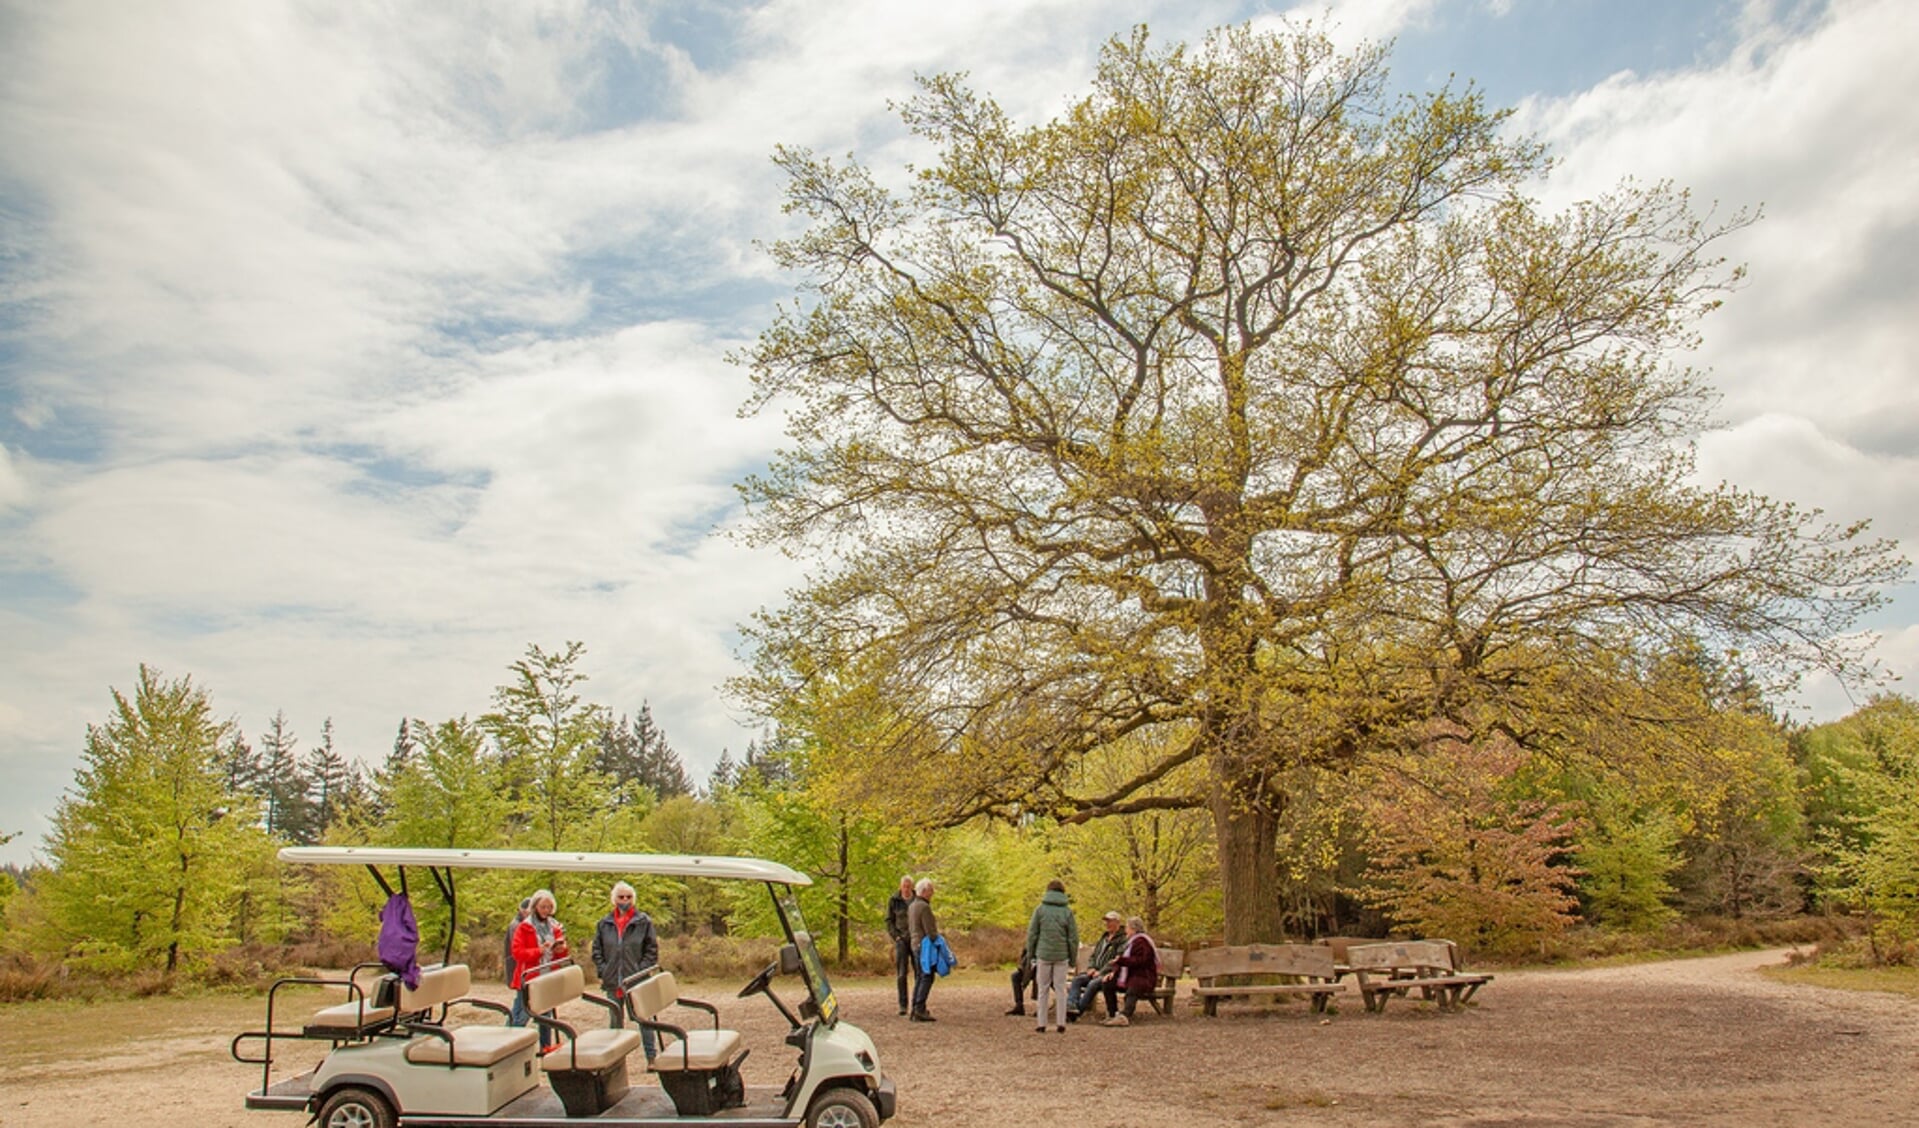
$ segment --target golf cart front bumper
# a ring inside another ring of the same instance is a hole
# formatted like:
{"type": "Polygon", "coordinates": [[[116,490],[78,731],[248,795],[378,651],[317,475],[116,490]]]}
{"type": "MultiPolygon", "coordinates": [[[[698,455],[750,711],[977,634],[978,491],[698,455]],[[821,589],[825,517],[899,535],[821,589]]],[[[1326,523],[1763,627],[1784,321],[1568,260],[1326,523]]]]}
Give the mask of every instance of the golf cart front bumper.
{"type": "Polygon", "coordinates": [[[897,1105],[897,1096],[894,1082],[890,1079],[884,1079],[872,1096],[879,1116],[882,1121],[889,1119],[895,1114],[897,1105]]]}

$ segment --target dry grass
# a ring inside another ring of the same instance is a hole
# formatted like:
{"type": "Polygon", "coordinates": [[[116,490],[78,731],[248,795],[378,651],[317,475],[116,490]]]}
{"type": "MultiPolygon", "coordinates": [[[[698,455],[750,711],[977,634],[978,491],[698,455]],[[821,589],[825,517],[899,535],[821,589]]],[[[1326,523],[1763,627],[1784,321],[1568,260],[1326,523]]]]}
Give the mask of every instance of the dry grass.
{"type": "MultiPolygon", "coordinates": [[[[15,1068],[29,1068],[91,1055],[104,1046],[157,1041],[213,1033],[227,1039],[242,1029],[258,1028],[265,1019],[264,1000],[256,995],[197,993],[118,1001],[112,1004],[92,999],[62,999],[0,1005],[0,1058],[15,1068]]],[[[278,1000],[298,1014],[321,1004],[323,992],[315,987],[283,990],[278,1000]]]]}
{"type": "Polygon", "coordinates": [[[1816,963],[1802,963],[1790,967],[1765,969],[1764,973],[1770,978],[1783,982],[1843,990],[1881,992],[1919,999],[1919,968],[1907,966],[1855,967],[1830,966],[1816,963]]]}

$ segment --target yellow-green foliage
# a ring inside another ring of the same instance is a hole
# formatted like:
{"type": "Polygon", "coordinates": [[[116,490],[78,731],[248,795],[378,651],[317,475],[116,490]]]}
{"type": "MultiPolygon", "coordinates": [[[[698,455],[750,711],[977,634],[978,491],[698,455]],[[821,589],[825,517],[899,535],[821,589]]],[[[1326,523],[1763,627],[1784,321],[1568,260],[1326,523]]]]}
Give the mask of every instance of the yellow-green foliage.
{"type": "Polygon", "coordinates": [[[1860,907],[1871,916],[1876,954],[1909,952],[1919,939],[1919,704],[1900,696],[1875,699],[1866,709],[1830,728],[1841,747],[1851,745],[1852,753],[1832,769],[1855,798],[1856,807],[1841,819],[1850,833],[1831,832],[1827,837],[1831,855],[1820,876],[1833,899],[1860,907]]]}
{"type": "Polygon", "coordinates": [[[113,709],[107,721],[90,727],[72,792],[60,802],[47,843],[48,871],[39,879],[34,906],[38,926],[28,931],[41,954],[64,959],[78,967],[109,971],[151,968],[170,973],[200,964],[236,940],[236,910],[247,903],[256,914],[265,907],[240,895],[270,892],[250,880],[274,846],[257,826],[255,807],[243,798],[228,794],[215,758],[230,725],[215,720],[207,694],[186,679],[170,681],[143,664],[133,696],[112,692],[113,709]]]}
{"type": "Polygon", "coordinates": [[[1667,902],[1675,890],[1668,876],[1679,865],[1677,821],[1665,809],[1636,804],[1627,796],[1609,789],[1587,808],[1589,822],[1579,837],[1574,856],[1583,873],[1578,882],[1587,920],[1606,927],[1635,932],[1652,932],[1672,922],[1679,914],[1667,902]]]}

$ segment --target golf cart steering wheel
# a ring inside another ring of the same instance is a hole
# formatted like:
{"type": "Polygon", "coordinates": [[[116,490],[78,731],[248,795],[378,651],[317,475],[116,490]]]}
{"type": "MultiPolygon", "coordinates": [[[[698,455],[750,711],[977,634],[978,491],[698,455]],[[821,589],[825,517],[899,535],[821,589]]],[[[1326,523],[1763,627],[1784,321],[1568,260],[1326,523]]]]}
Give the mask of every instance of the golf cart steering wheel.
{"type": "Polygon", "coordinates": [[[779,972],[779,964],[777,960],[767,966],[739,991],[737,997],[743,999],[767,990],[772,979],[779,972]]]}

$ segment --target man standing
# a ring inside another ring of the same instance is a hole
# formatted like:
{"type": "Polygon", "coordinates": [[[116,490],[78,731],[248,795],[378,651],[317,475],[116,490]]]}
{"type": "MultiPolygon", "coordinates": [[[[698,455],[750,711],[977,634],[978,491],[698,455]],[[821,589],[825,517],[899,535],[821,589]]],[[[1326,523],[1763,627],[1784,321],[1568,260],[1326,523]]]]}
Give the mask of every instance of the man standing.
{"type": "Polygon", "coordinates": [[[886,929],[894,945],[899,1014],[903,1016],[908,1014],[909,1006],[908,973],[913,960],[909,934],[909,908],[915,897],[913,879],[909,876],[901,876],[898,891],[888,899],[886,929]]]}
{"type": "Polygon", "coordinates": [[[937,1021],[927,1011],[927,1001],[937,973],[921,961],[922,941],[939,939],[940,931],[930,902],[935,890],[935,883],[930,879],[921,879],[915,887],[916,897],[908,907],[908,936],[914,979],[910,1020],[924,1022],[937,1021]]]}
{"type": "Polygon", "coordinates": [[[1114,910],[1104,914],[1104,933],[1094,946],[1089,956],[1087,969],[1074,978],[1068,996],[1068,1021],[1076,1021],[1081,1014],[1090,1008],[1097,994],[1104,992],[1108,1015],[1118,1013],[1117,988],[1113,980],[1113,965],[1125,942],[1121,915],[1114,910]]]}

